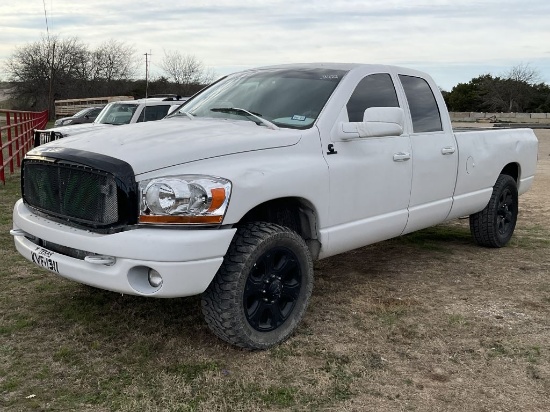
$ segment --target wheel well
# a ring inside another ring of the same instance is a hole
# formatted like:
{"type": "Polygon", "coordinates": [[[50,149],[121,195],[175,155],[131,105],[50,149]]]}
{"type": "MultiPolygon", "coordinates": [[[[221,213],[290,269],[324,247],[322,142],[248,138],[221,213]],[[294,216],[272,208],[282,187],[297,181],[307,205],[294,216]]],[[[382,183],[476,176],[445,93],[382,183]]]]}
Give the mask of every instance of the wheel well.
{"type": "Polygon", "coordinates": [[[518,182],[519,174],[519,165],[516,163],[510,163],[504,167],[500,174],[508,175],[512,177],[516,182],[517,183],[518,182]]]}
{"type": "Polygon", "coordinates": [[[263,203],[255,207],[244,215],[238,223],[241,224],[258,221],[278,224],[290,228],[300,235],[306,242],[310,250],[313,259],[317,259],[321,247],[317,234],[317,218],[313,206],[305,200],[300,198],[293,197],[287,198],[274,199],[263,203]]]}

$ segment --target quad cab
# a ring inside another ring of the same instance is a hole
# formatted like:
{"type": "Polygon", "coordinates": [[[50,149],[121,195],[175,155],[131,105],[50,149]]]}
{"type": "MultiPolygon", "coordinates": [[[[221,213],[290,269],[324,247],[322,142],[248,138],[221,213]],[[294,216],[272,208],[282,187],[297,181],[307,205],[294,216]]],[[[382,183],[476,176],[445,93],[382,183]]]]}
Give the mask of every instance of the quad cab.
{"type": "Polygon", "coordinates": [[[13,208],[13,233],[17,250],[27,259],[55,274],[89,285],[121,293],[163,298],[202,294],[202,310],[207,324],[218,337],[234,345],[250,349],[265,349],[284,341],[294,332],[306,310],[314,284],[313,261],[468,215],[474,240],[484,247],[504,247],[513,235],[518,213],[518,196],[530,189],[535,173],[538,141],[530,129],[453,132],[442,95],[429,75],[409,69],[379,65],[345,64],[305,64],[260,68],[229,75],[201,91],[165,120],[108,128],[44,144],[28,152],[22,167],[22,197],[13,208]]]}

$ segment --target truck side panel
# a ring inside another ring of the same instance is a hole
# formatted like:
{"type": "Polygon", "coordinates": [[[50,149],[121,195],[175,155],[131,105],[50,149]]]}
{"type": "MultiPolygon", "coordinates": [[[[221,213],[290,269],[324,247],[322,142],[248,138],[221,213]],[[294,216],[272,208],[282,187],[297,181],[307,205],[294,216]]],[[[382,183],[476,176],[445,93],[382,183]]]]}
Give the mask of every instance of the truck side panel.
{"type": "Polygon", "coordinates": [[[506,165],[517,163],[519,168],[518,185],[518,193],[522,194],[528,190],[534,178],[536,168],[538,141],[531,129],[499,129],[497,130],[488,130],[461,132],[455,133],[459,151],[459,164],[453,206],[447,220],[475,213],[483,209],[489,201],[492,192],[492,188],[500,173],[506,165]]]}

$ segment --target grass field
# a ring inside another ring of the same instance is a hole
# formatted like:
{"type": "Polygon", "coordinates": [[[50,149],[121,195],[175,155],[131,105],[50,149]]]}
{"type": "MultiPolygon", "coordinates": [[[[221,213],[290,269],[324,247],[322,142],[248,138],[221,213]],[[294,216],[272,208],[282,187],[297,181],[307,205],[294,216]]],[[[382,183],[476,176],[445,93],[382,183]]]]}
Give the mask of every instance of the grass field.
{"type": "Polygon", "coordinates": [[[520,199],[520,217],[514,238],[506,248],[495,250],[476,247],[471,239],[467,220],[461,220],[315,262],[315,286],[308,313],[295,335],[279,347],[263,352],[245,352],[224,344],[209,332],[200,313],[199,298],[160,300],[121,295],[87,287],[56,276],[29,263],[15,252],[10,234],[12,206],[19,196],[19,174],[9,176],[0,193],[0,411],[320,411],[549,411],[550,398],[550,131],[537,131],[540,141],[538,176],[532,190],[520,199]]]}

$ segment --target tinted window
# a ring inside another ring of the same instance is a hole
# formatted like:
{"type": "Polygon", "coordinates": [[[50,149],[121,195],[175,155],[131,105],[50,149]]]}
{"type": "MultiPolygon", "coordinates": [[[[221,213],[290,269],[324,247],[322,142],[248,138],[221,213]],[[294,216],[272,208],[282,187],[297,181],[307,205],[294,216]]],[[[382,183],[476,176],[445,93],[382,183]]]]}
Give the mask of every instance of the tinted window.
{"type": "Polygon", "coordinates": [[[372,107],[399,107],[398,101],[394,85],[389,74],[374,74],[366,77],[360,81],[347,104],[348,117],[350,122],[362,122],[365,109],[372,107]]]}
{"type": "Polygon", "coordinates": [[[169,105],[160,105],[156,106],[145,106],[138,119],[138,122],[156,121],[157,120],[163,119],[166,115],[168,111],[171,106],[169,105]]]}
{"type": "Polygon", "coordinates": [[[433,93],[429,85],[424,79],[410,76],[400,75],[400,79],[402,83],[408,102],[411,114],[413,125],[413,131],[416,133],[442,131],[442,125],[439,110],[433,93]]]}

